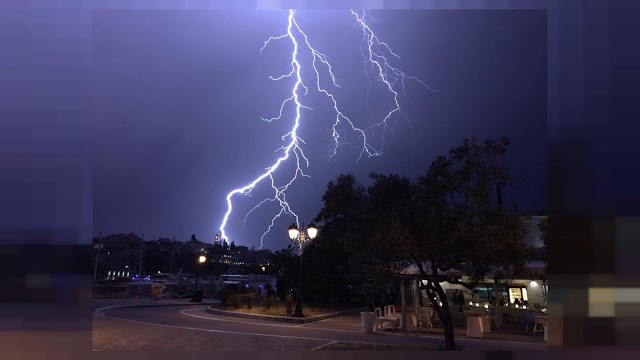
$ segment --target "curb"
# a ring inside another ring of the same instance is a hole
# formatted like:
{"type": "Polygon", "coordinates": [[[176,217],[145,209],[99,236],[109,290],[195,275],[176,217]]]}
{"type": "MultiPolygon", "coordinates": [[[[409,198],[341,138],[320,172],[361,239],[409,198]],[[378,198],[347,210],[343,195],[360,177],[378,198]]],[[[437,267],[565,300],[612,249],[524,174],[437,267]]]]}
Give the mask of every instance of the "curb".
{"type": "Polygon", "coordinates": [[[132,308],[155,307],[160,307],[183,306],[197,306],[195,305],[204,306],[208,306],[215,305],[218,303],[210,302],[204,302],[200,303],[183,303],[161,304],[127,304],[108,306],[99,308],[93,311],[92,314],[93,317],[105,317],[104,312],[111,309],[120,308],[132,308]]]}
{"type": "Polygon", "coordinates": [[[211,306],[206,309],[206,312],[213,314],[237,317],[244,318],[282,322],[304,324],[318,321],[353,313],[362,311],[365,308],[353,309],[332,313],[301,318],[268,315],[252,314],[232,311],[228,311],[212,308],[211,306]]]}

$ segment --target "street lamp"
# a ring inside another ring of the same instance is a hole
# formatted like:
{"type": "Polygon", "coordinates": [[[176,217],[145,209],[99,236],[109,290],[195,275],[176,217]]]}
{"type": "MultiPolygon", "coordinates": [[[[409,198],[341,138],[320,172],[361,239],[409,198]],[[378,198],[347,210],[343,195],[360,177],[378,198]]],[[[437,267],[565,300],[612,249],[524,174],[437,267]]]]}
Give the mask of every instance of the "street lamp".
{"type": "MultiPolygon", "coordinates": [[[[196,269],[196,277],[194,291],[192,302],[199,302],[202,300],[201,299],[198,295],[198,281],[200,272],[200,268],[196,269]]],[[[200,255],[197,260],[199,266],[202,266],[207,260],[206,256],[204,255],[200,255]]]]}
{"type": "MultiPolygon", "coordinates": [[[[302,279],[303,269],[302,265],[303,257],[303,246],[306,241],[313,240],[317,235],[318,230],[313,222],[307,227],[307,233],[305,236],[305,232],[299,230],[295,223],[290,226],[288,230],[289,236],[294,245],[300,245],[299,273],[298,288],[296,292],[296,305],[295,310],[293,314],[294,317],[304,317],[302,310],[302,279]]],[[[304,225],[301,226],[304,228],[304,225]]]]}
{"type": "Polygon", "coordinates": [[[217,254],[216,273],[216,280],[220,281],[220,258],[222,243],[220,238],[218,234],[216,234],[215,237],[215,242],[217,245],[217,254]]]}

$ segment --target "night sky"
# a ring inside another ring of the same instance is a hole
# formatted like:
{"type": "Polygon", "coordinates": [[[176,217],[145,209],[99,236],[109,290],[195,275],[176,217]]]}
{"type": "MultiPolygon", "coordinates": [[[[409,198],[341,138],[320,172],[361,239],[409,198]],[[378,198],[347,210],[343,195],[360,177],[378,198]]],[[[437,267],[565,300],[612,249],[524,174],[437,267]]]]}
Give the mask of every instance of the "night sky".
{"type": "MultiPolygon", "coordinates": [[[[93,183],[93,235],[133,231],[149,240],[160,236],[186,240],[194,233],[202,241],[210,241],[219,228],[226,208],[225,196],[231,189],[246,185],[276,160],[273,151],[284,144],[280,138],[292,125],[292,112],[269,124],[259,118],[277,116],[281,101],[289,95],[293,80],[273,82],[267,76],[287,73],[292,45],[283,40],[269,46],[260,57],[259,50],[267,38],[285,33],[287,17],[286,11],[137,10],[133,11],[95,11],[93,19],[93,183]]],[[[547,25],[544,11],[386,11],[371,11],[375,21],[369,25],[403,60],[393,59],[393,65],[427,83],[436,93],[408,79],[405,94],[398,100],[410,119],[394,118],[383,143],[374,140],[375,146],[383,146],[384,156],[358,159],[359,149],[348,145],[340,147],[337,156],[328,159],[334,115],[327,99],[311,91],[303,102],[315,110],[302,112],[300,135],[306,142],[303,148],[311,163],[304,178],[291,187],[287,199],[302,221],[309,222],[322,207],[321,198],[329,180],[349,171],[366,184],[369,172],[394,173],[413,178],[424,175],[431,161],[466,137],[510,137],[512,144],[507,155],[513,181],[505,190],[505,204],[511,207],[515,199],[518,210],[537,211],[547,206],[547,25]]],[[[366,105],[367,79],[360,49],[362,34],[349,11],[301,11],[299,21],[314,46],[329,57],[341,89],[332,89],[325,77],[323,86],[332,90],[347,115],[364,128],[372,119],[366,105]]],[[[269,195],[265,186],[257,186],[251,197],[235,196],[234,209],[226,229],[230,239],[239,245],[260,247],[260,237],[279,208],[270,203],[251,215],[243,228],[240,222],[248,210],[269,195]]],[[[264,248],[280,249],[289,243],[286,231],[293,219],[284,215],[265,238],[264,248]]],[[[374,82],[369,100],[376,120],[385,114],[391,98],[378,83],[374,82]]]]}

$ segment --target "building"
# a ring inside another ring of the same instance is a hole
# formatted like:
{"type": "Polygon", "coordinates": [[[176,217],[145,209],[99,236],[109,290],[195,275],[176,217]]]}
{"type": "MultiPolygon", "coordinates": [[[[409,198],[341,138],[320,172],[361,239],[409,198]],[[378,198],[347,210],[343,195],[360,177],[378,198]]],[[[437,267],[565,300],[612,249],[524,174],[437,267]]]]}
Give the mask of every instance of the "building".
{"type": "MultiPolygon", "coordinates": [[[[496,290],[510,303],[514,303],[517,298],[519,302],[527,301],[531,307],[546,307],[548,300],[548,285],[546,279],[546,263],[540,262],[528,262],[525,266],[525,272],[520,274],[512,274],[506,273],[502,276],[503,280],[494,285],[494,273],[487,274],[485,281],[477,285],[474,290],[477,291],[479,306],[492,301],[496,290]]],[[[427,281],[421,279],[417,266],[412,264],[404,269],[402,273],[406,278],[411,280],[406,289],[407,306],[415,306],[416,299],[419,299],[417,291],[418,280],[422,281],[425,286],[427,281]]],[[[529,230],[524,241],[537,249],[543,245],[538,225],[548,216],[535,216],[523,217],[523,222],[529,230]]],[[[444,282],[439,283],[451,301],[451,296],[455,290],[463,291],[466,303],[471,301],[475,293],[461,285],[444,282]]],[[[444,271],[437,271],[447,278],[455,278],[465,282],[469,279],[463,272],[455,270],[444,271]]],[[[422,298],[423,305],[428,303],[426,290],[420,290],[419,293],[422,298]]],[[[430,267],[429,263],[425,263],[424,268],[427,272],[430,267]]]]}

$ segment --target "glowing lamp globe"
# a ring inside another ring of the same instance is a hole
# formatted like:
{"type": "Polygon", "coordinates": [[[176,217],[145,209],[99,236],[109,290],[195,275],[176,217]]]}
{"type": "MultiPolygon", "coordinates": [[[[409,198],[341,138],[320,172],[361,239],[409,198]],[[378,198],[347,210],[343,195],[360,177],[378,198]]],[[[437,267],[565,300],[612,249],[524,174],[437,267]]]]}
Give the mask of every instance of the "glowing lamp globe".
{"type": "Polygon", "coordinates": [[[299,231],[295,223],[289,227],[288,231],[290,239],[293,240],[297,239],[299,234],[299,231]]]}
{"type": "Polygon", "coordinates": [[[310,239],[314,239],[317,236],[318,230],[314,223],[312,223],[314,222],[310,223],[307,229],[307,232],[310,239]]]}

